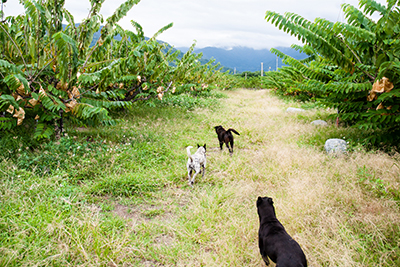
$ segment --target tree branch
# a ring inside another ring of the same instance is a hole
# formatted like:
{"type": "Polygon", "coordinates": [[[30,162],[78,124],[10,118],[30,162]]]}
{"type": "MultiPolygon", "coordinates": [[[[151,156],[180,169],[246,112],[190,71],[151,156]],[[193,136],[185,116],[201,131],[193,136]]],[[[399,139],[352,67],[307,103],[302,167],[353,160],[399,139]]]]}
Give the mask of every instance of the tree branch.
{"type": "Polygon", "coordinates": [[[26,70],[27,69],[27,65],[22,54],[21,50],[20,50],[18,45],[15,43],[13,39],[9,34],[4,28],[2,25],[2,23],[0,23],[0,28],[5,32],[12,42],[17,49],[25,66],[26,70]]]}
{"type": "MultiPolygon", "coordinates": [[[[340,40],[354,56],[360,64],[364,64],[363,63],[357,55],[348,45],[343,39],[343,38],[340,37],[335,34],[333,35],[340,40]]],[[[357,68],[365,74],[373,81],[376,79],[372,76],[372,75],[367,72],[366,72],[362,69],[358,67],[357,68]]]]}

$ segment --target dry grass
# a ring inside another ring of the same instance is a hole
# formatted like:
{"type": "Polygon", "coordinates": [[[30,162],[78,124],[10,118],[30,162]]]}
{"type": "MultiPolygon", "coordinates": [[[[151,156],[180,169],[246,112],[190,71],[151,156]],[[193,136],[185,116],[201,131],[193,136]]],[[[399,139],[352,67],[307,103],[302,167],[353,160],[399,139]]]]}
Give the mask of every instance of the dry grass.
{"type": "MultiPolygon", "coordinates": [[[[235,136],[236,146],[233,158],[226,152],[212,151],[209,155],[209,165],[207,179],[185,196],[190,198],[191,202],[187,209],[181,212],[181,216],[190,220],[202,220],[193,239],[201,242],[199,252],[189,257],[191,266],[264,266],[258,251],[257,239],[258,219],[255,203],[257,196],[269,196],[274,199],[277,215],[288,231],[300,244],[304,250],[310,266],[365,266],[373,263],[377,266],[389,266],[385,259],[391,254],[400,252],[387,250],[386,255],[373,259],[369,258],[370,250],[362,239],[362,235],[370,237],[374,242],[385,241],[390,233],[399,230],[400,222],[399,204],[389,198],[377,198],[366,193],[359,184],[360,172],[364,166],[387,184],[398,188],[400,175],[397,158],[380,153],[370,153],[360,152],[337,158],[329,157],[319,149],[312,147],[299,147],[296,142],[305,133],[312,131],[315,126],[297,121],[295,114],[284,112],[288,106],[271,97],[267,91],[256,91],[239,90],[229,93],[230,98],[225,101],[226,111],[212,114],[205,112],[212,124],[235,128],[241,133],[240,137],[235,136]],[[203,244],[201,237],[205,238],[203,244]]],[[[188,258],[183,258],[177,265],[188,266],[188,258]]],[[[174,228],[179,231],[182,226],[180,221],[174,228]]],[[[187,238],[191,237],[189,233],[182,233],[187,238]]]]}

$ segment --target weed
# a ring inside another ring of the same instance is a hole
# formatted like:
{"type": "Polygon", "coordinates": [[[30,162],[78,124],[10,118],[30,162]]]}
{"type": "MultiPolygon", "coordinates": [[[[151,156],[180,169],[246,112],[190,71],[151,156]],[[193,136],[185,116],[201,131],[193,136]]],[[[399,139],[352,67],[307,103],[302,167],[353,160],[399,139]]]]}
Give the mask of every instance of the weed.
{"type": "Polygon", "coordinates": [[[150,219],[163,214],[165,213],[165,210],[163,209],[150,209],[152,210],[147,210],[142,213],[146,216],[146,217],[150,219]]]}
{"type": "Polygon", "coordinates": [[[88,193],[96,195],[106,195],[123,196],[128,197],[136,195],[139,195],[159,190],[162,186],[158,180],[157,182],[157,178],[148,177],[144,177],[140,174],[127,174],[122,176],[108,177],[101,178],[97,181],[88,189],[88,193]]]}
{"type": "Polygon", "coordinates": [[[358,184],[363,188],[364,192],[368,194],[372,194],[379,198],[392,198],[396,201],[400,201],[399,191],[395,189],[390,187],[385,181],[378,177],[375,172],[364,165],[363,167],[357,169],[357,174],[359,178],[358,184]]]}
{"type": "Polygon", "coordinates": [[[215,107],[218,105],[218,101],[214,98],[203,98],[189,94],[181,94],[179,95],[170,95],[166,97],[160,102],[161,101],[155,102],[148,102],[148,104],[151,104],[155,106],[167,106],[178,107],[183,108],[188,110],[192,110],[195,108],[210,108],[215,107]]]}

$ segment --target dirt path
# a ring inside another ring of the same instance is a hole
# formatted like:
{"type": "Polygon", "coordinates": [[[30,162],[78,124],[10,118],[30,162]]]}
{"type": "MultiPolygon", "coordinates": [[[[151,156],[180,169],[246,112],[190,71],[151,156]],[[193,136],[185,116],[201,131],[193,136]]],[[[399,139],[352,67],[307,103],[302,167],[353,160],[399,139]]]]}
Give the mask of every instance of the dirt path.
{"type": "MultiPolygon", "coordinates": [[[[302,137],[315,130],[315,126],[311,125],[311,121],[318,118],[315,110],[303,112],[300,120],[297,114],[285,112],[288,105],[271,96],[268,91],[237,90],[232,92],[228,92],[229,98],[224,101],[225,109],[221,112],[200,111],[205,115],[204,125],[210,128],[220,124],[227,128],[234,128],[240,132],[240,136],[235,136],[235,151],[231,158],[226,149],[222,153],[216,148],[210,150],[208,158],[208,171],[204,181],[191,191],[189,209],[180,212],[180,216],[201,221],[197,226],[197,232],[204,237],[201,250],[194,254],[192,264],[196,266],[264,266],[259,253],[257,232],[259,224],[255,203],[258,196],[269,196],[274,199],[277,215],[288,231],[300,244],[305,252],[310,266],[365,266],[364,259],[368,257],[365,247],[367,243],[360,242],[359,235],[364,231],[359,231],[359,227],[369,227],[372,235],[378,238],[386,238],[381,229],[394,229],[398,227],[399,209],[393,201],[368,197],[357,184],[360,179],[360,171],[363,166],[371,166],[371,172],[382,174],[387,181],[395,182],[399,173],[393,166],[394,160],[383,154],[352,153],[349,157],[334,158],[329,157],[319,148],[301,145],[302,137]]],[[[218,147],[216,138],[206,142],[214,142],[218,147]]],[[[183,225],[176,225],[176,229],[180,229],[183,225]]],[[[179,265],[187,265],[182,260],[179,265]]]]}

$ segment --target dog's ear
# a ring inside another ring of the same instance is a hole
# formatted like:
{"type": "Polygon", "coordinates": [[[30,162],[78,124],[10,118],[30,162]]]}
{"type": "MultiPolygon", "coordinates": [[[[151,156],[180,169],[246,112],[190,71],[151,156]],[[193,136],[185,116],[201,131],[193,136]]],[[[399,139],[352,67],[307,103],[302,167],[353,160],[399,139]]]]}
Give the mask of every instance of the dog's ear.
{"type": "Polygon", "coordinates": [[[273,202],[272,198],[268,198],[268,201],[272,206],[274,202],[273,202]]]}
{"type": "Polygon", "coordinates": [[[258,208],[259,204],[260,206],[263,201],[262,197],[259,196],[256,203],[256,204],[258,208]]]}
{"type": "Polygon", "coordinates": [[[204,147],[205,150],[206,148],[206,144],[205,143],[203,147],[204,147]]]}
{"type": "Polygon", "coordinates": [[[201,145],[197,144],[197,148],[201,147],[199,146],[201,145]]]}

